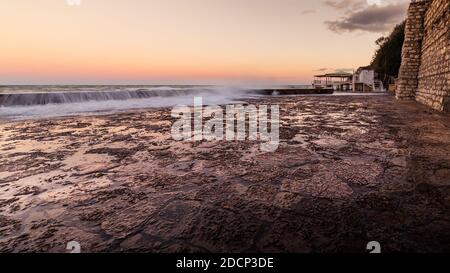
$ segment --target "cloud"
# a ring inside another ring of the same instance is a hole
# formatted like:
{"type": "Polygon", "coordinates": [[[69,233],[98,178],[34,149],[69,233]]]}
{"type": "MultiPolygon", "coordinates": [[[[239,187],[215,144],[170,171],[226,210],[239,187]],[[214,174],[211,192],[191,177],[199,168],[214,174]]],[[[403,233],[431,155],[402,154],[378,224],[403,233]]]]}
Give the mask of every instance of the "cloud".
{"type": "MultiPolygon", "coordinates": [[[[331,30],[338,33],[346,32],[361,31],[382,33],[391,30],[395,25],[399,23],[405,18],[408,5],[408,2],[403,2],[386,5],[387,6],[372,5],[368,5],[364,8],[351,11],[342,18],[334,21],[326,21],[325,23],[329,28],[331,30]]],[[[355,2],[350,0],[343,0],[346,1],[355,2]]]]}
{"type": "Polygon", "coordinates": [[[307,9],[309,10],[305,10],[300,13],[304,15],[308,14],[312,14],[317,13],[317,10],[311,9],[307,9]]]}
{"type": "Polygon", "coordinates": [[[352,68],[321,68],[313,70],[315,72],[321,72],[332,71],[338,73],[342,72],[353,73],[354,69],[352,68]]]}
{"type": "Polygon", "coordinates": [[[352,73],[354,72],[354,69],[352,68],[336,68],[335,71],[337,73],[343,72],[352,73]]]}
{"type": "Polygon", "coordinates": [[[325,5],[332,7],[339,10],[342,9],[356,9],[361,8],[368,3],[367,2],[366,0],[326,0],[324,1],[323,1],[325,5]]]}

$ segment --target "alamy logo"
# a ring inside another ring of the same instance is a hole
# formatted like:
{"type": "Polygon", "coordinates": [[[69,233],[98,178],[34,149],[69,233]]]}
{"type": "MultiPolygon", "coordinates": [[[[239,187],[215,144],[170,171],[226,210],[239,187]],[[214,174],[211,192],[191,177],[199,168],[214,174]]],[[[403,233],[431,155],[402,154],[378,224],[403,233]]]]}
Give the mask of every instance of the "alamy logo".
{"type": "Polygon", "coordinates": [[[259,141],[263,142],[260,147],[261,151],[266,152],[273,152],[277,150],[279,145],[279,105],[274,105],[270,106],[270,114],[268,105],[259,105],[258,107],[254,105],[227,105],[225,111],[222,107],[213,105],[203,106],[203,101],[201,97],[194,98],[194,107],[182,106],[175,107],[172,111],[172,117],[179,119],[172,125],[172,138],[177,141],[245,141],[259,141]]]}

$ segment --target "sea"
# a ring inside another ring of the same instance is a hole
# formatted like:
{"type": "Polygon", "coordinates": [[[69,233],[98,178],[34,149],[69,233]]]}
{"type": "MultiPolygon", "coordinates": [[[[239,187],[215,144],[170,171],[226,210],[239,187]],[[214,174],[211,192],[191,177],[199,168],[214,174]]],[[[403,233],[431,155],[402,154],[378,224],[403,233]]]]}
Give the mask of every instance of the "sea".
{"type": "MultiPolygon", "coordinates": [[[[167,107],[171,107],[179,105],[192,105],[195,97],[202,97],[204,105],[221,105],[240,102],[244,99],[266,96],[262,91],[272,87],[250,87],[190,85],[177,86],[165,85],[137,86],[112,86],[106,85],[98,86],[56,86],[0,86],[0,119],[19,119],[99,114],[106,114],[133,109],[141,109],[167,107]]],[[[280,86],[275,88],[300,88],[307,89],[313,87],[304,85],[280,86]]]]}

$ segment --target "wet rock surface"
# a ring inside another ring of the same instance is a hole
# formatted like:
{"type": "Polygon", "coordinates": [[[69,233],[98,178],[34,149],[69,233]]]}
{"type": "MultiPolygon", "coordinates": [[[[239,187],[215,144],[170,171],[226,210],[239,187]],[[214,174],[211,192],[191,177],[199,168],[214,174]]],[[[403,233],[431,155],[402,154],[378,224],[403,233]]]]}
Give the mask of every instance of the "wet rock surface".
{"type": "Polygon", "coordinates": [[[274,154],[259,151],[260,143],[253,141],[177,142],[170,138],[172,120],[169,109],[144,110],[101,116],[60,118],[48,120],[0,121],[0,252],[64,252],[67,242],[74,240],[80,242],[83,252],[364,252],[368,241],[379,240],[385,252],[437,252],[450,250],[450,116],[435,112],[413,102],[399,102],[389,96],[305,97],[274,98],[248,101],[257,104],[276,103],[280,105],[280,147],[274,154]]]}

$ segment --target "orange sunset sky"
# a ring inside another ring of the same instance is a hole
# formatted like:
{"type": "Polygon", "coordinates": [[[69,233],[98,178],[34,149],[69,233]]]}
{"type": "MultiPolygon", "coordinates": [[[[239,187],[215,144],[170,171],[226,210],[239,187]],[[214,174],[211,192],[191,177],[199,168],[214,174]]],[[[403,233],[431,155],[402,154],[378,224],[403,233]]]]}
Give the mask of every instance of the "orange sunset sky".
{"type": "Polygon", "coordinates": [[[346,69],[353,69],[369,63],[376,47],[375,40],[387,32],[404,18],[408,0],[400,0],[207,0],[81,0],[80,5],[70,6],[66,0],[0,0],[0,84],[214,84],[237,83],[274,83],[309,84],[314,74],[346,69]]]}

